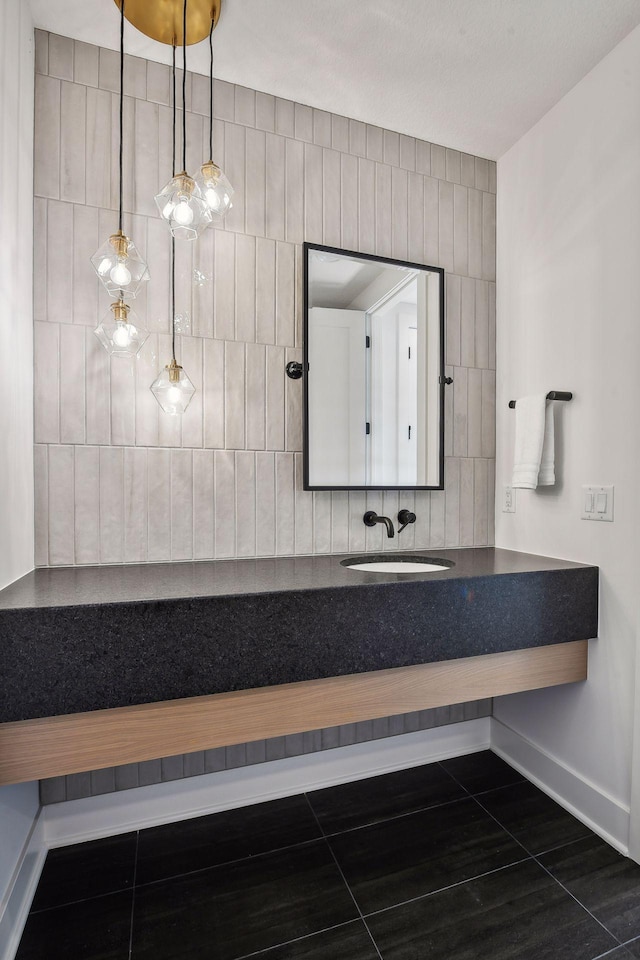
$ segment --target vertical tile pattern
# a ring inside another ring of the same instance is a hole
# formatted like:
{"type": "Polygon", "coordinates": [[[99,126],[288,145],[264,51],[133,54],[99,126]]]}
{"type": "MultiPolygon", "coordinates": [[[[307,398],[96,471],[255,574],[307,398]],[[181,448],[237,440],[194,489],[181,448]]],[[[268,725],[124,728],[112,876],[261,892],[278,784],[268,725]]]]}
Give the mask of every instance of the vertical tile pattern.
{"type": "MultiPolygon", "coordinates": [[[[207,230],[196,245],[178,249],[178,310],[184,317],[177,354],[198,390],[183,419],[163,415],[148,388],[169,357],[169,238],[154,209],[153,191],[169,175],[170,78],[167,66],[126,58],[125,126],[128,145],[125,178],[125,225],[149,261],[152,280],[134,307],[151,334],[135,363],[108,358],[92,332],[110,304],[87,259],[117,226],[117,123],[118,59],[116,53],[38,31],[36,48],[35,247],[37,271],[34,293],[35,337],[36,545],[38,565],[132,562],[450,546],[492,542],[495,439],[495,163],[220,81],[214,85],[215,147],[235,188],[233,211],[223,226],[207,230]],[[302,241],[307,240],[443,266],[446,276],[446,372],[455,382],[446,391],[445,491],[399,497],[394,493],[314,493],[302,490],[302,385],[284,377],[285,362],[301,358],[302,241]],[[365,530],[361,519],[366,507],[392,513],[409,504],[419,518],[402,540],[386,541],[379,530],[365,530]]],[[[209,109],[207,78],[188,76],[188,160],[200,160],[209,109]]]]}

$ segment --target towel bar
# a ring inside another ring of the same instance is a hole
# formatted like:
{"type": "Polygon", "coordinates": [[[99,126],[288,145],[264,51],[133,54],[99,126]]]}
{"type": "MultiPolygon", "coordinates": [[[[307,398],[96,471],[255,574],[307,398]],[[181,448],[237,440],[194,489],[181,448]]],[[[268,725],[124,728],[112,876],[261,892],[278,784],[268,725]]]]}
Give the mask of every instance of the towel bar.
{"type": "MultiPolygon", "coordinates": [[[[554,391],[550,391],[546,396],[546,400],[551,400],[568,401],[572,400],[573,396],[571,392],[554,391]]],[[[508,405],[510,409],[514,409],[516,405],[516,400],[511,400],[508,405]]]]}

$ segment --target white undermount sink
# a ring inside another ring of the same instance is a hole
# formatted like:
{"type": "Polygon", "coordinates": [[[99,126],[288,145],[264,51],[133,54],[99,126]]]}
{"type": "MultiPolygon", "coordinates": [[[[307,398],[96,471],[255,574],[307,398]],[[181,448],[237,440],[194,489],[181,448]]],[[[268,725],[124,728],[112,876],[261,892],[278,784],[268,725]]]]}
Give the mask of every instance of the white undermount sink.
{"type": "Polygon", "coordinates": [[[340,564],[352,570],[374,573],[385,573],[406,574],[417,573],[421,574],[448,570],[455,564],[451,562],[442,560],[438,558],[422,558],[418,556],[392,558],[388,559],[375,556],[369,558],[360,556],[343,560],[340,564]]]}

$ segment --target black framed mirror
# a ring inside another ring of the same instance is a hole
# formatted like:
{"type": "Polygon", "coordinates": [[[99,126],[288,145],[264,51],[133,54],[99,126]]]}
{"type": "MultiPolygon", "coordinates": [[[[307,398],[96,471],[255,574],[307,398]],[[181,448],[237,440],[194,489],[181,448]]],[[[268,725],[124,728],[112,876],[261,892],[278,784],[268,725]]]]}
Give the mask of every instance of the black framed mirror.
{"type": "Polygon", "coordinates": [[[444,489],[444,269],[308,243],[304,247],[304,379],[304,488],[308,490],[417,489],[444,489]]]}

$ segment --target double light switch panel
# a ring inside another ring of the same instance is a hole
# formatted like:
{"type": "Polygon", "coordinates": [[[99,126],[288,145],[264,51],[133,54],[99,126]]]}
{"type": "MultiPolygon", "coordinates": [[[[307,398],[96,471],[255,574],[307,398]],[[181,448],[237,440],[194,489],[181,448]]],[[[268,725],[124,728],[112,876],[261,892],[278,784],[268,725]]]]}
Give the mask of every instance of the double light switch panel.
{"type": "Polygon", "coordinates": [[[614,486],[592,486],[584,485],[582,488],[582,519],[598,521],[613,521],[614,490],[614,486]]]}

